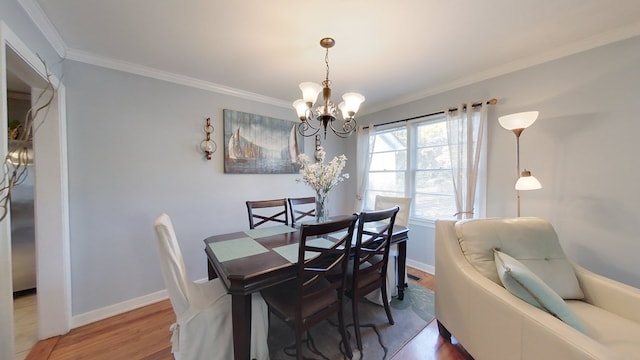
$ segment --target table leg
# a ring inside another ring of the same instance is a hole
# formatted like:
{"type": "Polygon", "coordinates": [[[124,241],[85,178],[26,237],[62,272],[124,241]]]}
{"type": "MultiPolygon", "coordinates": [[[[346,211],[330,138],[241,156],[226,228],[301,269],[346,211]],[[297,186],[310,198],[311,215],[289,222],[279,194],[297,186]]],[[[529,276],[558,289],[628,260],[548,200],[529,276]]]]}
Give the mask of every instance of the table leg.
{"type": "Polygon", "coordinates": [[[397,275],[398,299],[403,301],[404,297],[404,289],[406,286],[405,280],[406,274],[406,250],[407,244],[406,240],[398,243],[398,268],[397,275]]]}
{"type": "Polygon", "coordinates": [[[250,360],[251,328],[251,294],[246,295],[232,295],[232,310],[234,353],[234,360],[250,360]]]}
{"type": "Polygon", "coordinates": [[[218,277],[217,274],[210,261],[207,261],[208,279],[210,280],[214,279],[218,277]]]}

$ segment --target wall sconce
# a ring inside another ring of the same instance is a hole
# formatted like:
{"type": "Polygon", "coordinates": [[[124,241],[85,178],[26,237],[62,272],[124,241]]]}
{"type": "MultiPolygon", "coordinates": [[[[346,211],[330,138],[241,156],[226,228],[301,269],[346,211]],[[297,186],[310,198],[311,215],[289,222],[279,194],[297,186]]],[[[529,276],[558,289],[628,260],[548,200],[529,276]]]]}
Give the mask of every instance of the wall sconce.
{"type": "Polygon", "coordinates": [[[504,129],[512,131],[516,137],[516,166],[518,179],[515,184],[517,199],[517,216],[520,217],[520,190],[532,190],[539,189],[542,187],[539,181],[531,175],[531,172],[525,169],[521,174],[520,167],[520,148],[519,141],[521,133],[535,122],[539,114],[539,111],[529,111],[502,116],[498,118],[499,123],[504,129]]]}
{"type": "Polygon", "coordinates": [[[205,153],[207,160],[212,160],[212,155],[217,149],[217,145],[211,138],[211,134],[214,130],[214,128],[211,124],[210,118],[207,118],[205,123],[204,130],[206,137],[200,144],[200,150],[205,153]]]}

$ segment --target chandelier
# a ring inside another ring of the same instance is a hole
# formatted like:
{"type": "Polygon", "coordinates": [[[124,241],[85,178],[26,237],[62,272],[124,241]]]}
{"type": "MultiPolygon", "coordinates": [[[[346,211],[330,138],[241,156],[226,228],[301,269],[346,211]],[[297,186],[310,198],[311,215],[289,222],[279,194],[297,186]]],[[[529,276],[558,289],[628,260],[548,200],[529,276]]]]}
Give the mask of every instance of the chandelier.
{"type": "Polygon", "coordinates": [[[293,102],[293,106],[296,110],[298,116],[301,121],[298,125],[298,133],[306,137],[315,136],[322,128],[324,131],[324,136],[326,140],[327,127],[329,128],[338,136],[344,138],[349,137],[356,129],[355,115],[359,109],[360,105],[366,99],[362,94],[352,92],[346,93],[342,96],[343,101],[337,106],[331,101],[331,82],[329,79],[329,68],[328,55],[329,49],[335,45],[335,39],[326,37],[320,40],[320,45],[326,49],[325,57],[326,73],[325,79],[321,85],[313,82],[304,82],[299,85],[303,95],[303,99],[299,99],[293,102]],[[342,126],[335,127],[336,115],[339,108],[343,118],[342,126]],[[322,90],[323,95],[322,102],[317,108],[313,109],[319,94],[322,90]]]}

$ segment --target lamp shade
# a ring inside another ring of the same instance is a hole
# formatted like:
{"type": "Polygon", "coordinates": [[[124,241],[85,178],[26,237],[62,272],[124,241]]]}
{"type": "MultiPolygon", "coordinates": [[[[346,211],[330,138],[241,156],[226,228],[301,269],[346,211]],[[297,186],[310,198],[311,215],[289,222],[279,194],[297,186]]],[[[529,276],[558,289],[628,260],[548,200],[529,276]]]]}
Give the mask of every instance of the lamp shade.
{"type": "Polygon", "coordinates": [[[302,119],[306,117],[306,112],[308,108],[304,100],[303,99],[299,99],[295,101],[292,104],[296,111],[298,118],[302,119]]]}
{"type": "Polygon", "coordinates": [[[299,88],[300,88],[303,94],[303,99],[305,103],[311,103],[312,106],[316,102],[318,95],[322,90],[322,86],[320,84],[313,82],[304,82],[299,84],[299,88]]]}
{"type": "Polygon", "coordinates": [[[522,173],[522,175],[517,181],[515,185],[515,190],[535,190],[543,188],[541,184],[533,175],[532,177],[531,172],[525,169],[522,173]]]}
{"type": "Polygon", "coordinates": [[[498,120],[500,125],[507,130],[522,129],[528,128],[530,126],[535,122],[539,114],[539,111],[530,111],[524,112],[516,113],[499,117],[498,120]]]}
{"type": "Polygon", "coordinates": [[[365,101],[365,97],[359,93],[349,92],[350,93],[345,93],[342,97],[344,101],[344,110],[342,110],[343,114],[346,112],[352,117],[359,109],[361,103],[365,101]]]}

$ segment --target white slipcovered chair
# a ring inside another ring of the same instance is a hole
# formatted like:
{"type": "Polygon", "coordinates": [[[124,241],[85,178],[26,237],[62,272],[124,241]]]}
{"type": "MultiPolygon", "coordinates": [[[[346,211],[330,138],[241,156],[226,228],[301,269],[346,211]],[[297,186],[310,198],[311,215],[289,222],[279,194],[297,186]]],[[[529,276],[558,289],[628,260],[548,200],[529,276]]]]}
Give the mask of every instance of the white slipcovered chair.
{"type": "MultiPolygon", "coordinates": [[[[410,213],[411,197],[394,197],[378,195],[375,197],[374,210],[382,210],[391,208],[397,205],[400,208],[396,216],[395,224],[407,227],[410,213]]],[[[399,256],[398,245],[392,245],[389,251],[389,255],[387,269],[387,290],[388,300],[390,301],[392,296],[398,296],[398,281],[397,281],[399,269],[398,268],[399,264],[398,259],[399,256]]],[[[378,290],[367,295],[366,298],[371,301],[378,304],[383,305],[382,296],[381,292],[378,290]]],[[[407,275],[405,266],[405,284],[407,281],[407,275]]]]}
{"type": "Polygon", "coordinates": [[[587,360],[640,359],[640,290],[593,273],[571,262],[564,253],[551,223],[539,218],[494,219],[452,221],[436,220],[436,278],[435,307],[440,333],[446,339],[453,335],[476,360],[536,360],[540,359],[587,360]]]}
{"type": "MultiPolygon", "coordinates": [[[[233,348],[231,306],[231,298],[220,278],[203,283],[195,283],[188,279],[181,251],[169,215],[161,214],[154,223],[163,277],[177,321],[171,326],[172,336],[172,352],[177,360],[233,360],[233,348]]],[[[269,360],[269,353],[267,344],[268,324],[268,309],[262,297],[257,293],[252,298],[251,357],[260,360],[269,360]]]]}

